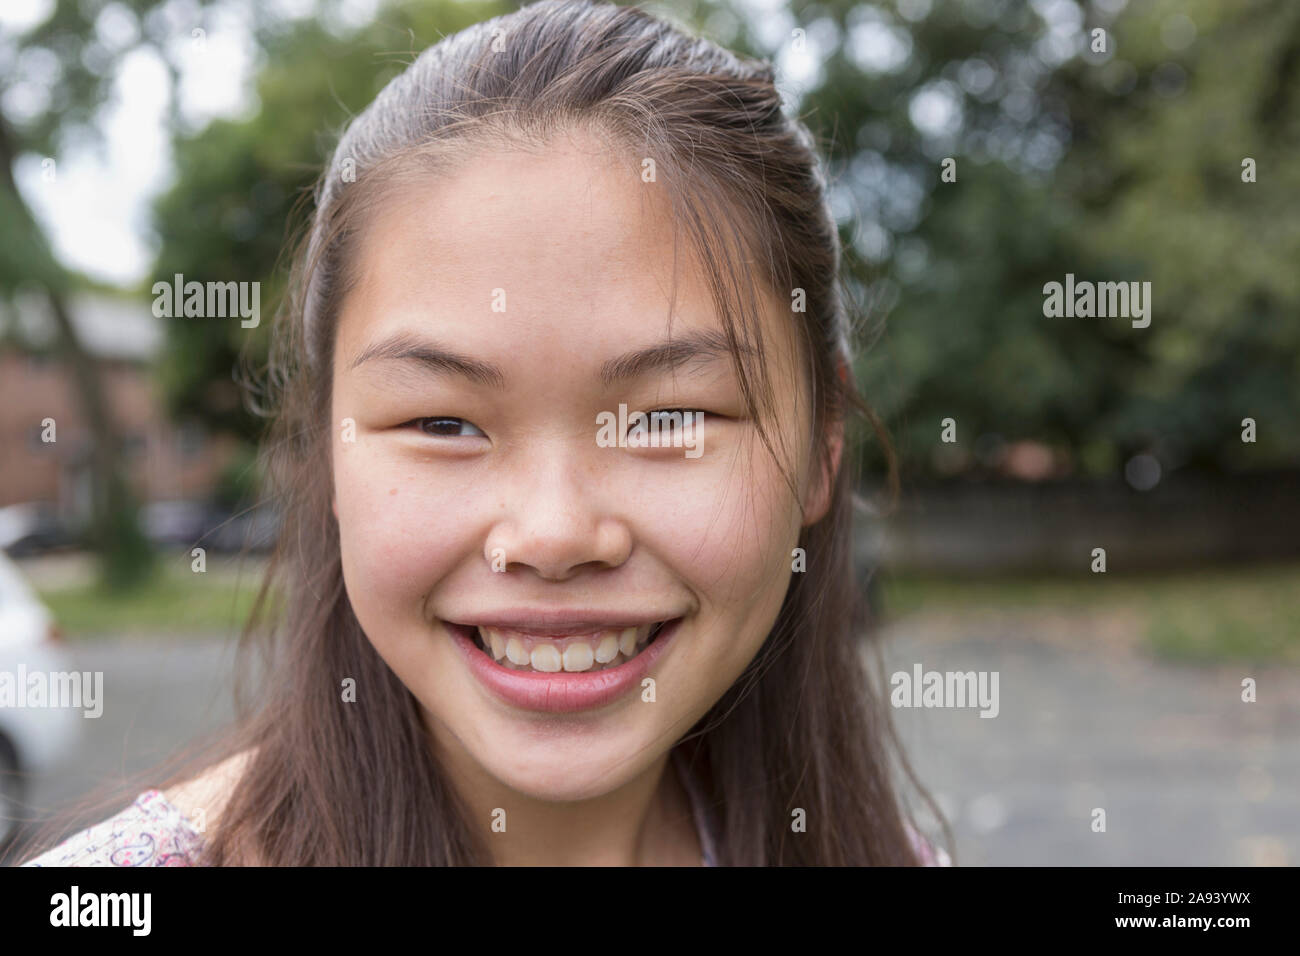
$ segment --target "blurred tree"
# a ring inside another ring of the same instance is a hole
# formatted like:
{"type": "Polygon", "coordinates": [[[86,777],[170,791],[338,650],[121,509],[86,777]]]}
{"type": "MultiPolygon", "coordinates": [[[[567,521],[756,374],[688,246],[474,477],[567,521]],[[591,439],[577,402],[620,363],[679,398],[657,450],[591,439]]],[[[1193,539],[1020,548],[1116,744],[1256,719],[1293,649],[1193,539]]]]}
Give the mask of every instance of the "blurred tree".
{"type": "MultiPolygon", "coordinates": [[[[1088,474],[1114,474],[1134,451],[1152,451],[1169,467],[1197,465],[1228,469],[1300,465],[1300,435],[1290,424],[1300,401],[1300,162],[1300,120],[1300,6],[1280,0],[1228,5],[1209,0],[1131,4],[981,0],[900,0],[871,4],[793,1],[783,30],[753,18],[712,21],[736,29],[730,41],[796,71],[795,29],[803,30],[814,79],[799,108],[829,146],[850,279],[871,349],[860,362],[861,381],[895,432],[907,469],[917,475],[991,465],[1010,442],[1028,438],[1053,446],[1066,466],[1088,474]],[[1043,285],[1070,273],[1081,279],[1152,281],[1154,319],[1147,330],[1113,319],[1048,319],[1043,316],[1043,285]],[[942,418],[958,420],[959,455],[937,442],[942,418]],[[1242,444],[1240,422],[1249,416],[1262,423],[1258,444],[1242,444]],[[1246,156],[1264,171],[1253,184],[1241,181],[1246,156]],[[941,177],[944,158],[954,159],[955,182],[941,177]],[[1092,49],[1097,28],[1105,30],[1105,50],[1092,49]]],[[[868,466],[881,464],[877,449],[866,449],[868,466]]]]}
{"type": "MultiPolygon", "coordinates": [[[[1237,6],[1202,0],[1134,4],[996,0],[791,0],[754,16],[749,2],[683,0],[651,5],[724,45],[773,60],[792,107],[814,127],[830,159],[833,204],[841,224],[849,289],[862,322],[861,382],[892,428],[911,474],[992,469],[1009,443],[1028,439],[1051,445],[1064,465],[1086,474],[1114,474],[1137,449],[1155,451],[1169,467],[1188,462],[1228,468],[1296,464],[1297,434],[1284,424],[1297,406],[1298,302],[1296,187],[1297,10],[1280,0],[1237,6]],[[1152,326],[1136,330],[1122,319],[1053,319],[1043,316],[1043,285],[1069,273],[1081,279],[1152,281],[1152,326]],[[940,421],[958,420],[959,455],[937,455],[940,421]],[[1239,442],[1241,417],[1262,422],[1257,446],[1239,442]],[[1241,183],[1239,162],[1248,155],[1259,162],[1258,182],[1241,183]],[[1105,29],[1106,50],[1092,50],[1096,28],[1105,29]]],[[[321,132],[338,127],[429,42],[513,5],[397,2],[382,7],[374,23],[349,33],[313,21],[266,22],[258,37],[268,55],[258,80],[259,114],[246,122],[219,122],[177,141],[178,182],[156,207],[163,248],[155,272],[262,281],[275,300],[284,278],[270,266],[287,246],[291,206],[308,189],[331,143],[321,132]]],[[[171,323],[165,377],[175,408],[253,439],[258,425],[239,405],[230,371],[241,348],[261,356],[266,333],[206,323],[171,323]]],[[[867,464],[879,465],[878,448],[866,448],[867,464]]]]}
{"type": "MultiPolygon", "coordinates": [[[[310,201],[310,189],[332,145],[331,135],[360,110],[425,47],[443,35],[512,9],[508,4],[445,1],[399,4],[381,10],[373,24],[346,30],[319,19],[263,20],[257,35],[266,64],[257,77],[256,94],[261,109],[249,120],[218,120],[196,133],[175,138],[177,180],[155,204],[154,224],[163,244],[153,273],[163,280],[179,272],[187,277],[262,282],[262,302],[277,303],[284,293],[291,242],[304,217],[294,204],[310,201]]],[[[170,322],[160,376],[173,411],[255,442],[262,424],[242,400],[238,380],[254,384],[256,375],[243,375],[265,359],[270,321],[264,321],[255,329],[243,329],[239,323],[170,322]]]]}
{"type": "Polygon", "coordinates": [[[1142,366],[1110,413],[1093,427],[1131,449],[1151,447],[1168,463],[1235,468],[1300,464],[1300,432],[1293,425],[1300,406],[1300,6],[1286,0],[1233,4],[1196,0],[1192,2],[1133,4],[1115,24],[1115,57],[1099,67],[1076,62],[1058,78],[1075,118],[1075,142],[1060,172],[1061,189],[1082,207],[1076,246],[1095,272],[1151,280],[1155,307],[1151,326],[1140,334],[1142,366]],[[1241,420],[1250,416],[1258,422],[1257,444],[1241,442],[1241,420]]]}
{"type": "MultiPolygon", "coordinates": [[[[6,96],[0,99],[0,210],[6,227],[0,249],[0,295],[11,300],[16,289],[36,286],[55,324],[57,348],[68,367],[89,433],[92,486],[91,542],[101,556],[105,584],[121,588],[146,578],[152,566],[151,550],[137,526],[133,500],[121,470],[121,438],[96,364],[83,345],[69,311],[67,295],[77,281],[58,260],[15,180],[17,163],[27,153],[56,160],[69,141],[99,137],[98,116],[111,91],[120,62],[130,51],[152,47],[168,66],[173,87],[177,73],[171,41],[178,26],[159,0],[121,0],[112,4],[60,0],[45,19],[18,36],[0,37],[0,56],[7,79],[6,96]]],[[[200,21],[206,0],[196,0],[187,7],[188,26],[200,21]]]]}

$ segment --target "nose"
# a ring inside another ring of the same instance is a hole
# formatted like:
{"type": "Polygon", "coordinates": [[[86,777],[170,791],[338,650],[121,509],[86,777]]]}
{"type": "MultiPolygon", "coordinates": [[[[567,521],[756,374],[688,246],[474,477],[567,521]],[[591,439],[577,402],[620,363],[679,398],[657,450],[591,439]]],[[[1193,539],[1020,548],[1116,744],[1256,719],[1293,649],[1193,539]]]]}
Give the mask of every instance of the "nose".
{"type": "Polygon", "coordinates": [[[564,581],[586,571],[618,567],[628,559],[632,548],[632,533],[625,519],[611,512],[606,503],[611,497],[602,490],[598,463],[580,463],[570,456],[552,455],[542,462],[534,458],[515,472],[503,490],[502,514],[493,524],[485,542],[485,556],[494,570],[526,568],[545,580],[564,581]]]}

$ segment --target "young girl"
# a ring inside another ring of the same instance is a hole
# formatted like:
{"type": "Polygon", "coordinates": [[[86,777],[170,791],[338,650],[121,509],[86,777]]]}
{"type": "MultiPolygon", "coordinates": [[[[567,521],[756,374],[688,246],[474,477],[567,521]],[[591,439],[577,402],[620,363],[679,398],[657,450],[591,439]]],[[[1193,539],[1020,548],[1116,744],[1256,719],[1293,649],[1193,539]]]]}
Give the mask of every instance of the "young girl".
{"type": "Polygon", "coordinates": [[[283,524],[267,587],[279,600],[259,704],[196,774],[143,793],[131,808],[31,861],[42,865],[911,864],[947,861],[910,827],[895,789],[897,749],[884,699],[861,662],[845,428],[854,414],[876,421],[854,390],[836,230],[812,137],[783,111],[770,66],[740,59],[636,9],[576,0],[545,0],[449,37],[426,51],[348,127],[317,187],[315,216],[295,262],[293,291],[279,317],[271,379],[282,391],[268,458],[283,524]]]}

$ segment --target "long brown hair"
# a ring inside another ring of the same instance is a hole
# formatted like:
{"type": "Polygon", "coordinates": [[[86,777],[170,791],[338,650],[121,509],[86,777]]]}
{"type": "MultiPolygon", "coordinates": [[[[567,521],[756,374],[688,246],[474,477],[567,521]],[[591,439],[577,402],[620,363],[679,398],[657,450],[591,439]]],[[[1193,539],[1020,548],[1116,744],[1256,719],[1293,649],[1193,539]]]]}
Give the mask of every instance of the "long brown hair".
{"type": "MultiPolygon", "coordinates": [[[[271,496],[283,519],[256,613],[240,642],[241,660],[263,662],[258,693],[237,697],[240,720],[203,758],[208,761],[247,751],[252,755],[203,848],[206,862],[306,865],[458,865],[492,860],[429,744],[415,698],[375,651],[350,607],[343,584],[338,527],[331,511],[329,398],[336,309],[351,283],[364,216],[393,192],[479,148],[541,148],[558,129],[581,126],[622,147],[638,168],[649,157],[703,266],[736,363],[746,403],[770,452],[777,453],[769,427],[774,404],[758,329],[761,296],[789,301],[802,289],[803,311],[792,310],[811,407],[815,462],[825,467],[833,428],[865,420],[888,449],[888,437],[853,385],[849,311],[840,272],[840,245],[815,140],[804,124],[784,114],[770,64],[744,59],[637,8],[578,0],[543,0],[445,38],[424,52],[348,125],[314,192],[315,209],[295,252],[289,293],[278,315],[265,395],[274,424],[265,448],[271,496]],[[340,703],[340,674],[368,689],[356,703],[340,703]]],[[[916,783],[898,744],[878,678],[862,661],[865,616],[851,549],[855,455],[847,454],[834,482],[829,512],[801,533],[807,571],[794,574],[772,632],[739,680],[677,745],[696,776],[715,824],[719,864],[916,864],[896,786],[900,770],[916,783]],[[792,833],[792,812],[806,811],[807,832],[792,833]]]]}

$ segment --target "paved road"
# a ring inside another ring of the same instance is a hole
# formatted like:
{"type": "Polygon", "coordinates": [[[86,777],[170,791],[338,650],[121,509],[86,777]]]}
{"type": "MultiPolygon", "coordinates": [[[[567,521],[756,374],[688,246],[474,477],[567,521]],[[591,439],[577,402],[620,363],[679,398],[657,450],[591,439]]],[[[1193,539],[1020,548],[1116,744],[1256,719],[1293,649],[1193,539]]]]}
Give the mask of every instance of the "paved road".
{"type": "Polygon", "coordinates": [[[1067,633],[1064,640],[1040,640],[1027,632],[1024,616],[1003,623],[912,618],[888,628],[883,647],[887,675],[921,664],[929,671],[999,671],[1000,714],[982,719],[975,710],[899,709],[893,712],[914,766],[955,827],[959,865],[1295,865],[1300,862],[1300,670],[1231,666],[1207,667],[1164,664],[1116,644],[1089,642],[1087,633],[1067,633]],[[1241,702],[1241,679],[1256,678],[1258,702],[1241,702]],[[1105,809],[1106,832],[1092,832],[1092,809],[1105,809]]]}
{"type": "Polygon", "coordinates": [[[97,719],[80,721],[84,732],[78,748],[66,763],[50,773],[29,779],[27,801],[36,826],[52,806],[87,795],[103,781],[119,782],[162,761],[190,741],[229,722],[233,713],[229,689],[233,674],[234,641],[187,635],[174,638],[126,639],[108,636],[72,643],[73,670],[104,672],[104,713],[97,719]]]}
{"type": "MultiPolygon", "coordinates": [[[[954,824],[958,864],[1207,865],[1300,864],[1300,671],[1168,666],[1085,632],[1045,641],[1031,623],[912,617],[889,628],[884,635],[886,673],[913,669],[999,672],[999,716],[982,719],[975,710],[937,709],[896,710],[896,720],[914,765],[954,824]],[[1240,702],[1241,677],[1258,679],[1259,702],[1240,702]],[[1091,832],[1091,810],[1106,809],[1106,832],[1091,832]]],[[[76,643],[77,669],[105,672],[104,717],[87,722],[81,751],[61,772],[32,781],[31,803],[36,810],[79,795],[98,782],[148,767],[201,732],[227,722],[233,643],[188,635],[169,640],[104,638],[76,643]]]]}

